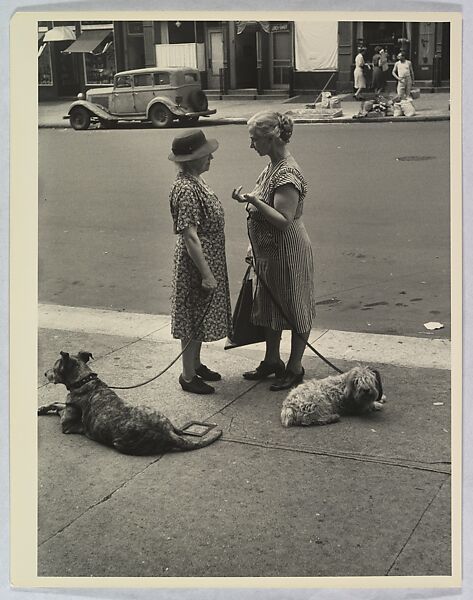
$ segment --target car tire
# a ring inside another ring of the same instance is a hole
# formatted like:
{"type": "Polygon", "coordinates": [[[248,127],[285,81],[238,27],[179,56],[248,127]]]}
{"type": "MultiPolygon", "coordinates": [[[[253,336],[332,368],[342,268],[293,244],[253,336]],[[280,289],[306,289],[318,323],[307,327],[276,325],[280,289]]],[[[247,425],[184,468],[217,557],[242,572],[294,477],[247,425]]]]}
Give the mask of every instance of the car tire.
{"type": "Polygon", "coordinates": [[[189,103],[195,112],[200,112],[204,111],[208,109],[208,102],[207,98],[205,94],[202,90],[192,90],[189,95],[189,103]]]}
{"type": "Polygon", "coordinates": [[[169,127],[172,123],[174,117],[167,107],[162,104],[154,104],[150,109],[149,113],[149,117],[153,126],[157,128],[164,128],[169,127]]]}
{"type": "Polygon", "coordinates": [[[83,107],[78,106],[72,109],[69,115],[71,127],[75,130],[85,130],[89,128],[90,122],[90,114],[88,110],[83,107]]]}

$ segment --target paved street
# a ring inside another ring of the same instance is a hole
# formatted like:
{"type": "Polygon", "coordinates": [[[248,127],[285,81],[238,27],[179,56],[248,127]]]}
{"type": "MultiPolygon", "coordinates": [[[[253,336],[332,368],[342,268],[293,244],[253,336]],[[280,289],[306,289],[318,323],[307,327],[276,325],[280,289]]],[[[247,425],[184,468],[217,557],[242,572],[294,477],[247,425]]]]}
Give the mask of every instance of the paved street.
{"type": "MultiPolygon", "coordinates": [[[[241,372],[256,365],[262,358],[263,344],[223,352],[224,341],[204,345],[205,362],[221,370],[223,379],[212,397],[191,397],[178,387],[179,363],[150,385],[120,393],[127,401],[160,409],[178,426],[190,420],[208,420],[223,428],[223,436],[214,446],[194,452],[151,457],[127,457],[79,436],[62,436],[57,416],[39,417],[39,461],[38,572],[47,586],[50,577],[230,577],[277,577],[459,575],[452,571],[451,490],[459,475],[451,470],[451,441],[458,433],[458,403],[451,396],[450,287],[449,122],[297,125],[290,147],[308,178],[310,190],[305,206],[305,221],[315,249],[318,314],[309,340],[344,371],[361,362],[379,367],[388,401],[383,411],[324,427],[283,429],[278,416],[284,395],[268,392],[268,381],[255,384],[241,379],[241,372]],[[422,323],[440,320],[445,328],[429,333],[422,323]]],[[[46,384],[43,374],[62,351],[90,350],[94,355],[93,368],[110,385],[132,385],[152,377],[176,356],[179,344],[170,337],[168,314],[174,240],[168,206],[168,191],[176,170],[166,158],[176,129],[159,131],[143,125],[114,130],[40,129],[39,134],[39,337],[38,404],[63,400],[65,388],[46,384]]],[[[206,179],[222,200],[226,213],[227,251],[233,301],[238,290],[247,243],[244,208],[230,201],[231,188],[243,184],[248,190],[266,162],[249,149],[245,125],[205,125],[206,136],[218,138],[220,145],[206,179]]],[[[304,359],[307,378],[331,375],[330,368],[308,351],[304,359]]],[[[288,357],[290,338],[284,333],[282,344],[283,359],[288,357]]]]}
{"type": "MultiPolygon", "coordinates": [[[[305,204],[305,220],[316,254],[316,280],[319,309],[315,325],[321,329],[431,337],[422,323],[439,320],[446,328],[434,332],[434,337],[450,337],[449,122],[426,123],[344,124],[297,124],[290,148],[308,178],[310,192],[305,204]]],[[[39,135],[39,300],[43,303],[158,314],[168,314],[174,239],[168,207],[168,192],[176,167],[166,159],[176,129],[159,131],[143,126],[117,131],[93,130],[81,132],[41,129],[39,135]]],[[[226,211],[227,250],[233,300],[245,267],[242,260],[247,248],[244,207],[236,205],[229,199],[232,187],[243,184],[248,190],[266,162],[249,149],[245,125],[205,126],[206,135],[217,137],[221,143],[206,179],[222,200],[226,211]]]]}

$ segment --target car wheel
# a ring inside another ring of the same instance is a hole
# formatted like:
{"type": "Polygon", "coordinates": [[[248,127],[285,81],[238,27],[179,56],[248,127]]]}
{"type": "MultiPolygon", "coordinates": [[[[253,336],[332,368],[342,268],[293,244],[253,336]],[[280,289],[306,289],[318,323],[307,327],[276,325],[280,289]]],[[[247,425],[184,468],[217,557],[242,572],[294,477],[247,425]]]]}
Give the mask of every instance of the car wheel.
{"type": "Polygon", "coordinates": [[[195,111],[199,112],[204,111],[208,109],[208,101],[206,96],[204,92],[196,89],[191,91],[189,95],[189,103],[195,111]]]}
{"type": "Polygon", "coordinates": [[[157,128],[165,128],[170,126],[173,120],[173,116],[167,107],[162,104],[157,104],[152,106],[149,113],[149,116],[153,126],[157,128]]]}
{"type": "Polygon", "coordinates": [[[69,116],[70,120],[71,127],[76,130],[85,130],[89,128],[90,122],[90,114],[87,109],[81,107],[77,107],[72,109],[69,116]]]}

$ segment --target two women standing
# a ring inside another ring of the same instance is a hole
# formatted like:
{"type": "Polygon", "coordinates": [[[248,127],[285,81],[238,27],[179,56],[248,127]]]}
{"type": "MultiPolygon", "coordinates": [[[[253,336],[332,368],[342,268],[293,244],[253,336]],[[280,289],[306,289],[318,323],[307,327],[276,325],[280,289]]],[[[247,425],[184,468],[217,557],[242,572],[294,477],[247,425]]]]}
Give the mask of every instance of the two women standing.
{"type": "MultiPolygon", "coordinates": [[[[242,374],[246,379],[257,380],[275,374],[277,379],[270,389],[274,391],[289,389],[303,380],[304,372],[301,362],[315,312],[312,247],[302,220],[303,204],[307,191],[307,186],[298,164],[286,148],[293,131],[292,120],[287,116],[272,112],[262,112],[249,119],[250,146],[261,156],[268,156],[270,161],[258,178],[252,192],[242,194],[242,186],[234,190],[232,196],[239,203],[246,204],[248,213],[248,231],[253,253],[254,268],[258,277],[251,321],[265,328],[266,350],[264,360],[254,370],[242,374]],[[283,329],[292,329],[291,352],[287,365],[280,359],[280,342],[283,329]]],[[[200,363],[200,343],[228,337],[231,329],[230,304],[225,256],[222,206],[199,175],[209,168],[211,155],[218,145],[215,139],[207,141],[199,129],[174,139],[173,153],[169,158],[183,164],[189,162],[194,165],[179,173],[171,191],[171,210],[178,239],[176,243],[172,305],[172,333],[186,349],[183,355],[183,371],[179,381],[184,390],[199,393],[210,393],[215,390],[203,380],[221,377],[200,363]],[[201,290],[214,292],[207,314],[198,330],[194,331],[209,301],[201,290]],[[199,146],[200,163],[194,163],[196,146],[199,146]],[[193,138],[193,145],[184,147],[193,138]]]]}

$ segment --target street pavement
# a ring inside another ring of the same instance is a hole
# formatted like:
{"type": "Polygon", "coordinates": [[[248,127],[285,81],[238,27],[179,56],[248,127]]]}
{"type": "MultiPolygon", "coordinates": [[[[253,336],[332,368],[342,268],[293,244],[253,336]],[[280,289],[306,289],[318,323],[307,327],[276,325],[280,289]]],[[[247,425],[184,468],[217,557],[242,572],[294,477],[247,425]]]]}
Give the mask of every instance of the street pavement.
{"type": "MultiPolygon", "coordinates": [[[[415,100],[416,113],[415,117],[389,117],[373,119],[352,119],[360,110],[361,102],[354,100],[351,95],[341,94],[343,116],[335,118],[320,117],[313,109],[305,109],[305,104],[313,103],[315,98],[311,99],[306,97],[301,101],[297,97],[283,101],[262,99],[245,101],[235,100],[209,100],[209,108],[217,110],[216,114],[208,118],[200,118],[199,126],[219,124],[244,123],[255,113],[262,110],[272,110],[284,113],[289,112],[293,118],[295,122],[316,122],[320,123],[341,122],[358,122],[415,121],[449,120],[449,93],[427,93],[421,95],[419,99],[415,100]]],[[[38,106],[38,126],[54,128],[70,127],[69,121],[63,118],[67,113],[72,100],[61,100],[57,101],[41,102],[38,106]]],[[[130,123],[122,122],[119,127],[130,127],[130,123]]]]}
{"type": "MultiPolygon", "coordinates": [[[[269,392],[268,381],[256,383],[244,380],[240,374],[262,360],[262,345],[224,351],[222,342],[203,345],[203,360],[224,375],[213,396],[197,396],[183,392],[178,384],[179,362],[157,380],[141,388],[119,392],[128,402],[156,407],[179,426],[190,420],[213,422],[223,429],[223,438],[203,450],[150,457],[125,456],[80,436],[61,434],[57,416],[38,417],[39,455],[38,572],[47,587],[49,577],[221,577],[426,576],[451,574],[450,467],[451,423],[450,341],[314,330],[310,340],[344,371],[358,362],[368,362],[380,368],[387,400],[384,410],[365,417],[346,417],[339,423],[324,427],[283,429],[278,420],[284,393],[269,392]]],[[[110,385],[121,386],[141,383],[165,367],[179,352],[179,343],[170,336],[169,317],[40,304],[38,404],[64,400],[65,387],[46,383],[43,373],[56,359],[61,351],[90,350],[95,357],[91,367],[110,385]]],[[[308,350],[304,360],[307,378],[331,375],[330,368],[308,350]]],[[[285,335],[282,348],[286,358],[290,341],[285,335]]]]}
{"type": "MultiPolygon", "coordinates": [[[[263,356],[262,344],[224,351],[224,342],[203,345],[203,361],[223,374],[213,396],[196,396],[182,391],[178,383],[179,361],[157,380],[141,388],[119,392],[129,402],[158,408],[179,427],[191,419],[216,423],[225,433],[215,444],[199,451],[150,457],[129,457],[80,436],[61,434],[57,416],[38,417],[39,462],[38,573],[47,587],[49,577],[214,577],[451,576],[451,469],[452,413],[458,416],[458,405],[451,406],[451,344],[449,340],[343,331],[325,328],[312,331],[311,343],[344,371],[361,362],[380,368],[387,400],[384,410],[365,417],[348,417],[331,426],[283,429],[278,418],[284,393],[270,393],[268,381],[256,383],[243,380],[241,373],[257,365],[263,356]]],[[[162,369],[179,353],[179,343],[171,338],[168,315],[44,304],[39,305],[38,404],[64,400],[65,387],[48,384],[43,375],[62,351],[88,350],[95,356],[91,366],[109,385],[124,386],[143,382],[162,369]]],[[[212,101],[218,112],[215,119],[202,120],[202,124],[242,123],[259,109],[298,110],[304,105],[257,101],[248,102],[212,101]]],[[[420,121],[449,119],[447,94],[424,94],[416,104],[420,121]]],[[[39,104],[39,127],[65,128],[68,102],[39,104]]],[[[306,377],[322,378],[334,372],[308,350],[304,359],[306,377]]],[[[349,99],[343,100],[344,121],[353,122],[360,105],[349,99]]],[[[283,357],[287,358],[290,341],[285,334],[282,345],[283,357]]]]}

